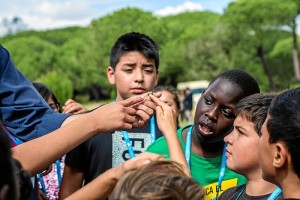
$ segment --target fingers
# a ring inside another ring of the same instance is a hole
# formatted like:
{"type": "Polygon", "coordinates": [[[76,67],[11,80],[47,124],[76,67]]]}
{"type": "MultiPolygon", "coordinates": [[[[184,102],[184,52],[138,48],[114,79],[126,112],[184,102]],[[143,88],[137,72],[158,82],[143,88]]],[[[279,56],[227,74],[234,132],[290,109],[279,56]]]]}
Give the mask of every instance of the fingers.
{"type": "Polygon", "coordinates": [[[82,106],[82,105],[77,103],[74,103],[70,104],[66,106],[65,105],[62,109],[63,114],[64,113],[79,114],[87,112],[87,109],[82,106]]]}
{"type": "Polygon", "coordinates": [[[138,155],[138,156],[129,160],[125,162],[124,163],[123,167],[125,172],[131,171],[132,170],[138,169],[142,167],[147,164],[148,164],[153,161],[159,160],[163,160],[165,158],[161,155],[147,152],[145,152],[138,155]]]}
{"type": "Polygon", "coordinates": [[[122,101],[117,102],[126,107],[134,107],[134,106],[139,104],[143,102],[145,98],[143,97],[145,96],[134,96],[136,97],[132,97],[122,101]]]}
{"type": "Polygon", "coordinates": [[[149,95],[150,99],[157,105],[159,106],[157,107],[156,108],[156,112],[157,112],[159,108],[161,112],[160,114],[163,114],[165,112],[171,112],[172,109],[172,114],[176,112],[169,106],[169,105],[162,101],[160,99],[153,95],[149,95]]]}
{"type": "Polygon", "coordinates": [[[77,102],[72,99],[68,99],[65,103],[63,107],[62,108],[62,113],[64,113],[79,114],[84,113],[88,111],[84,106],[77,102]]]}

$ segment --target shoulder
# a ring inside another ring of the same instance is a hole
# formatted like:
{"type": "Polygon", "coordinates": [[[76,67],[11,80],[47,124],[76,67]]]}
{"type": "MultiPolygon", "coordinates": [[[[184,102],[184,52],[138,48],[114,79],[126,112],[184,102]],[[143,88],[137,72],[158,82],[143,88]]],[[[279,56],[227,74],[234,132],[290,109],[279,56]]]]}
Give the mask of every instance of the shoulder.
{"type": "Polygon", "coordinates": [[[244,185],[237,186],[226,189],[220,196],[218,199],[221,200],[235,199],[238,195],[239,197],[239,194],[243,192],[245,187],[245,183],[244,185]]]}

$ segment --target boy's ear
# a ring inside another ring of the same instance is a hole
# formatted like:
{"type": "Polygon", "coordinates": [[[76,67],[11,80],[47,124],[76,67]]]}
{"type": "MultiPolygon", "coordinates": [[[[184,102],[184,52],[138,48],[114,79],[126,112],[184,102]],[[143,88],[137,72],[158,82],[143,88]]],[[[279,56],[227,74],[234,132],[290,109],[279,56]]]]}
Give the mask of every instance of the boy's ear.
{"type": "Polygon", "coordinates": [[[159,71],[157,70],[156,78],[155,82],[155,86],[153,87],[156,87],[158,83],[159,75],[159,71]]]}
{"type": "Polygon", "coordinates": [[[113,85],[115,84],[115,71],[114,70],[110,65],[107,69],[107,77],[109,81],[110,84],[113,85]]]}
{"type": "Polygon", "coordinates": [[[282,168],[286,163],[287,165],[288,157],[288,152],[287,148],[285,144],[281,142],[278,142],[273,145],[275,145],[274,147],[273,162],[273,166],[276,168],[282,168]]]}

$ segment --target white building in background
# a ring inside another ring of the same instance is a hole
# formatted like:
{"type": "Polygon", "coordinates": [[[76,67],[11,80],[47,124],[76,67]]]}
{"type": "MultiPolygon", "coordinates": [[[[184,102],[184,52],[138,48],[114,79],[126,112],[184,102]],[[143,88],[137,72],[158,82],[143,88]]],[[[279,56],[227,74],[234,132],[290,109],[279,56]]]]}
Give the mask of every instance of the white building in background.
{"type": "MultiPolygon", "coordinates": [[[[205,89],[206,88],[208,87],[209,83],[209,81],[203,80],[199,81],[195,81],[185,82],[179,82],[177,85],[177,90],[179,91],[187,89],[185,88],[190,88],[193,94],[193,101],[194,105],[197,104],[198,101],[201,95],[205,89]]],[[[194,107],[195,109],[195,106],[194,107]]]]}

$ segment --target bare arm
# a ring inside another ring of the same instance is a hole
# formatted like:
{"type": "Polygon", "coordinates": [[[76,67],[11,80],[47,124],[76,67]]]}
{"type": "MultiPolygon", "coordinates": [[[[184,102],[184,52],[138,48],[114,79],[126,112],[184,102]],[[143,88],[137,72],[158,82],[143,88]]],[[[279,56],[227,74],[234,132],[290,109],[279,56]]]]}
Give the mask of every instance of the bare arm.
{"type": "Polygon", "coordinates": [[[106,199],[108,196],[112,191],[120,178],[128,172],[132,170],[138,169],[154,160],[161,160],[163,156],[146,152],[140,154],[136,157],[129,160],[116,167],[112,168],[99,176],[91,182],[73,194],[67,198],[65,199],[70,200],[93,199],[106,199]]]}
{"type": "Polygon", "coordinates": [[[178,138],[176,130],[177,128],[176,115],[174,110],[167,104],[162,101],[158,98],[152,95],[150,95],[151,100],[156,103],[157,107],[156,106],[156,111],[157,123],[159,128],[162,132],[167,142],[168,147],[170,154],[170,158],[175,161],[179,163],[183,166],[185,173],[190,176],[190,172],[183,152],[182,147],[178,138]]]}
{"type": "MultiPolygon", "coordinates": [[[[27,142],[17,146],[12,149],[14,158],[18,159],[22,164],[24,169],[28,171],[32,176],[43,170],[57,159],[72,149],[97,133],[108,132],[114,130],[127,130],[132,128],[136,118],[136,109],[129,106],[145,100],[141,97],[134,97],[120,102],[108,104],[88,113],[76,116],[66,125],[44,136],[27,142]]],[[[72,118],[73,116],[67,117],[72,118]]]]}
{"type": "Polygon", "coordinates": [[[65,165],[62,182],[60,189],[59,196],[60,199],[64,199],[74,193],[81,188],[83,184],[84,174],[81,172],[67,165],[65,165]]]}

